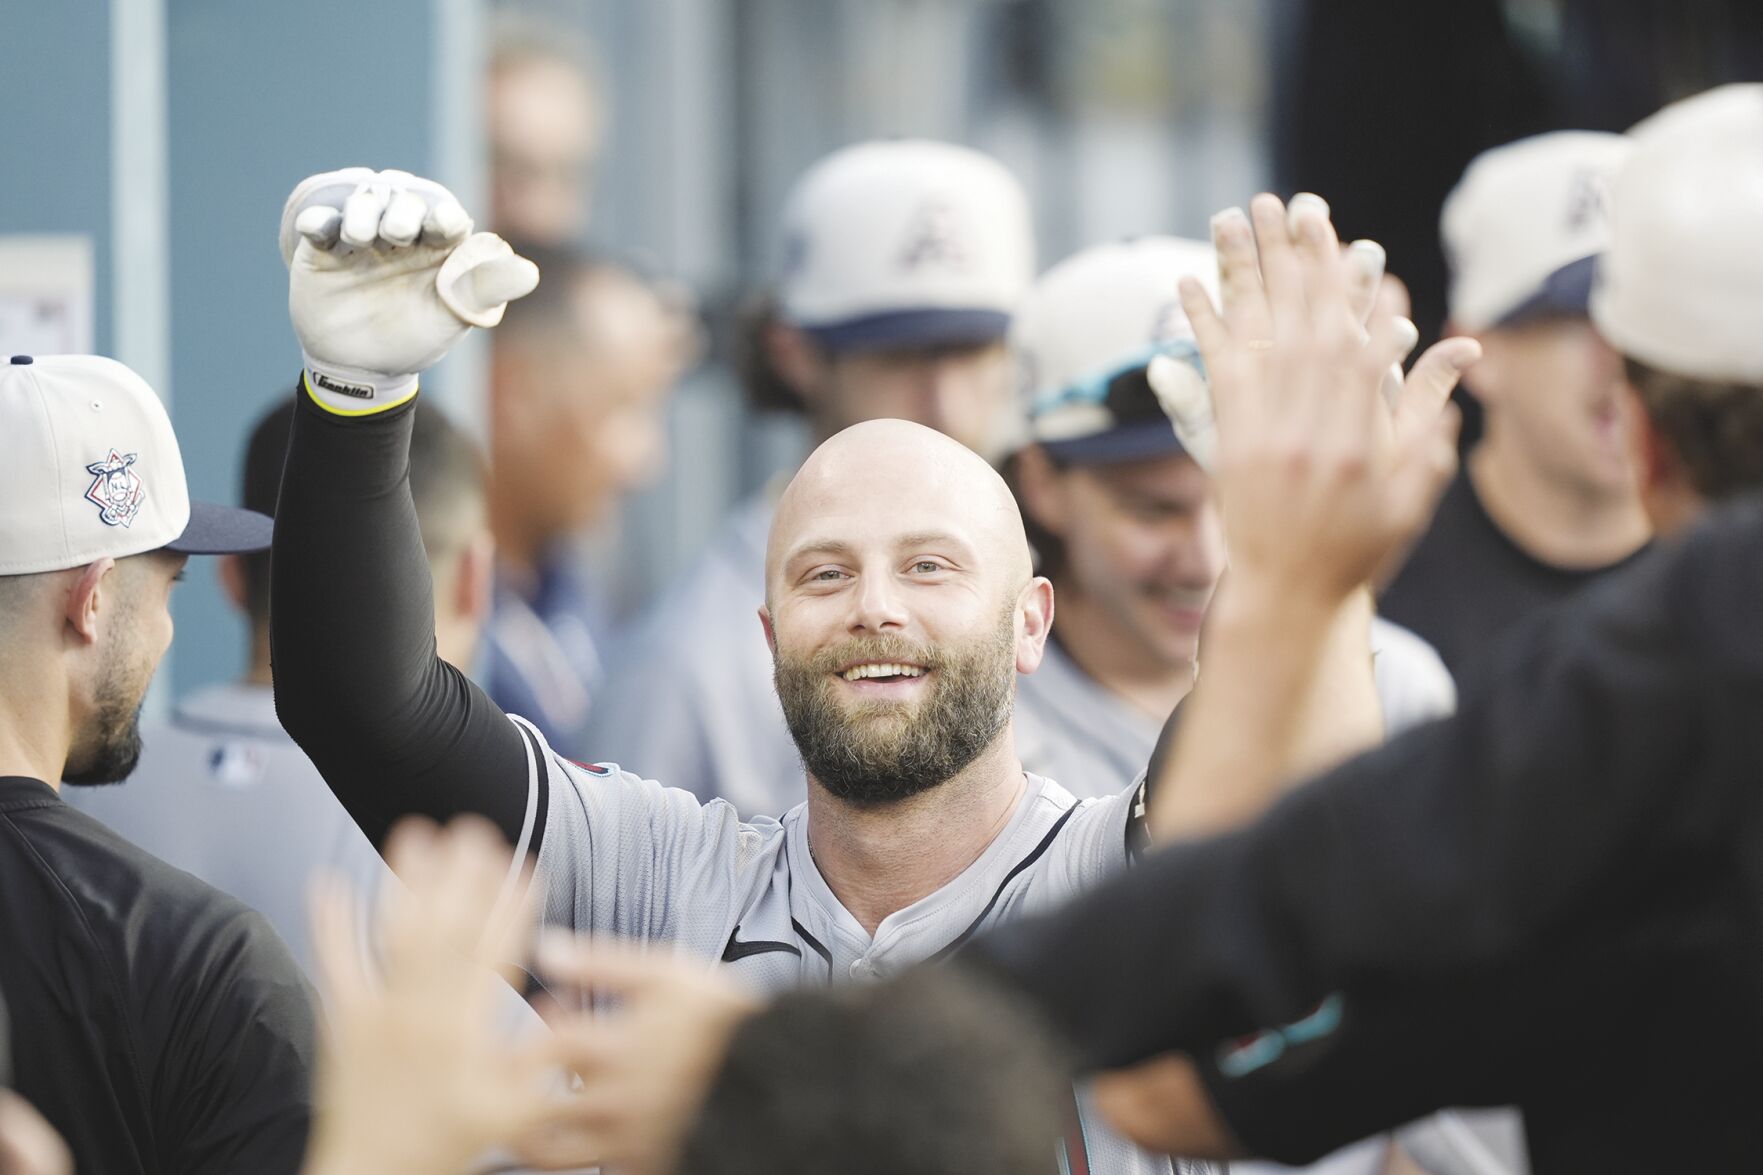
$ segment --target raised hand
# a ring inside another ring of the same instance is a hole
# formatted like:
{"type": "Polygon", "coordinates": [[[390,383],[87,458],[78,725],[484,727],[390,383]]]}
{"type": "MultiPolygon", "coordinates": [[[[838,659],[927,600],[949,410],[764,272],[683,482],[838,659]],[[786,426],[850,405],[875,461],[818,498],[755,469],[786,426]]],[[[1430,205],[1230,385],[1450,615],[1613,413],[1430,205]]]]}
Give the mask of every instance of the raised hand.
{"type": "MultiPolygon", "coordinates": [[[[1209,472],[1216,443],[1216,424],[1203,363],[1194,358],[1159,354],[1149,364],[1148,379],[1186,452],[1209,472]]],[[[1395,282],[1385,276],[1386,255],[1382,246],[1371,240],[1358,240],[1343,250],[1353,310],[1362,326],[1372,317],[1381,293],[1395,282]]],[[[1296,233],[1296,215],[1309,210],[1328,215],[1327,203],[1315,195],[1302,193],[1294,197],[1288,209],[1288,232],[1296,233]]],[[[1385,390],[1392,403],[1401,382],[1400,369],[1393,368],[1393,379],[1386,379],[1385,390]]]]}
{"type": "Polygon", "coordinates": [[[1392,411],[1384,391],[1387,373],[1412,347],[1418,332],[1373,296],[1367,318],[1366,295],[1379,287],[1363,275],[1370,259],[1341,248],[1322,202],[1296,200],[1290,213],[1278,198],[1263,194],[1252,202],[1249,216],[1234,208],[1214,218],[1213,235],[1219,253],[1221,313],[1199,282],[1184,278],[1180,291],[1205,367],[1216,434],[1212,458],[1234,576],[1263,575],[1276,584],[1311,587],[1331,599],[1341,599],[1422,529],[1455,465],[1455,415],[1447,409],[1449,392],[1480,350],[1471,339],[1446,339],[1423,355],[1401,385],[1392,411]]]}
{"type": "Polygon", "coordinates": [[[564,1111],[517,1143],[514,1150],[524,1161],[543,1167],[584,1165],[590,1159],[636,1175],[655,1175],[670,1170],[725,1055],[729,1040],[740,1021],[758,1008],[758,1001],[709,969],[709,964],[626,943],[556,936],[541,943],[538,965],[552,990],[576,989],[615,1004],[609,1011],[555,1011],[546,1015],[557,1038],[555,1059],[578,1076],[580,1085],[564,1111]]]}
{"type": "Polygon", "coordinates": [[[402,172],[351,168],[308,177],[290,193],[281,218],[280,247],[290,274],[289,308],[306,360],[312,394],[325,406],[344,414],[362,414],[394,407],[416,391],[416,374],[435,364],[471,326],[492,327],[500,321],[507,302],[529,293],[538,283],[538,269],[493,233],[473,233],[471,219],[445,186],[402,172]]]}
{"type": "Polygon", "coordinates": [[[558,1112],[563,1099],[550,1041],[513,1042],[497,1008],[504,981],[495,968],[521,959],[534,925],[529,876],[510,873],[508,846],[490,824],[476,817],[461,817],[442,830],[415,818],[398,825],[387,844],[387,857],[401,883],[382,886],[376,924],[384,965],[370,968],[361,950],[356,897],[343,882],[320,885],[312,902],[315,946],[331,1029],[317,1074],[317,1121],[305,1175],[463,1172],[486,1151],[537,1128],[558,1112]]]}

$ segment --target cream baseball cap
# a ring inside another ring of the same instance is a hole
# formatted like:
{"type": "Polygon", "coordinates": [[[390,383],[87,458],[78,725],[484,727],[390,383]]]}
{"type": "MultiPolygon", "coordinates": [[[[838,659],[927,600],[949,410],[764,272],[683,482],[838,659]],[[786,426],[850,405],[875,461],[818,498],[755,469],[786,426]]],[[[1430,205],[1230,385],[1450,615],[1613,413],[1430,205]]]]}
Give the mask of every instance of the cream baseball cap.
{"type": "Polygon", "coordinates": [[[1608,342],[1624,354],[1666,372],[1695,379],[1763,384],[1763,83],[1722,86],[1668,106],[1630,130],[1634,152],[1616,178],[1612,191],[1611,244],[1601,263],[1592,301],[1593,322],[1608,342]]]}
{"type": "Polygon", "coordinates": [[[1015,306],[1034,274],[1034,247],[1028,202],[1022,187],[1001,163],[979,152],[952,144],[925,140],[871,141],[836,151],[810,168],[798,181],[786,203],[783,226],[784,252],[777,290],[781,316],[833,351],[987,342],[1004,337],[1015,306]]]}
{"type": "Polygon", "coordinates": [[[1202,372],[1192,329],[1179,301],[1179,279],[1194,276],[1216,297],[1218,260],[1209,242],[1154,235],[1090,247],[1056,264],[1037,280],[1022,303],[1010,336],[1018,367],[1029,437],[1059,459],[1077,463],[1119,461],[1181,453],[1182,447],[1149,385],[1146,370],[1154,356],[1165,354],[1186,360],[1202,372]]]}
{"type": "Polygon", "coordinates": [[[192,555],[262,550],[269,545],[272,523],[265,516],[240,509],[190,502],[179,447],[166,412],[156,395],[138,375],[116,360],[91,355],[15,356],[0,364],[0,575],[23,575],[78,567],[105,557],[119,558],[165,548],[192,555]]]}
{"type": "Polygon", "coordinates": [[[1484,152],[1473,161],[1446,200],[1441,215],[1441,236],[1451,271],[1448,312],[1457,328],[1471,332],[1512,325],[1550,313],[1584,317],[1587,311],[1596,258],[1608,245],[1607,201],[1610,182],[1632,148],[1624,135],[1564,130],[1530,137],[1484,152]]]}

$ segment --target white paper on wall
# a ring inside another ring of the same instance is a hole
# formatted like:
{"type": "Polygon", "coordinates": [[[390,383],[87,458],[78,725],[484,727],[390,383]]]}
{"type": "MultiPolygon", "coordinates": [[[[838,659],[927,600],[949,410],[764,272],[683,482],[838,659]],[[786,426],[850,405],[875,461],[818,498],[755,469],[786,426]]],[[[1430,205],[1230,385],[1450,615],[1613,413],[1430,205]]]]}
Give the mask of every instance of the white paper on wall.
{"type": "Polygon", "coordinates": [[[94,352],[94,263],[91,237],[82,235],[0,234],[0,356],[94,352]]]}

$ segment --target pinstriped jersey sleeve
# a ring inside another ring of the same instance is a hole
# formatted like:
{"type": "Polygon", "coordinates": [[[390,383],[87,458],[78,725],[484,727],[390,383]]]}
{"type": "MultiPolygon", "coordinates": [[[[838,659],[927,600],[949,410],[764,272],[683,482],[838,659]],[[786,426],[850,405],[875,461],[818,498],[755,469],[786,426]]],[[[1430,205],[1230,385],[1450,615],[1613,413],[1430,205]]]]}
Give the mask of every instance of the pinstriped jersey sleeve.
{"type": "Polygon", "coordinates": [[[576,931],[674,942],[696,952],[714,956],[721,951],[752,890],[763,881],[761,857],[779,836],[774,823],[744,825],[725,801],[702,803],[691,793],[646,780],[612,765],[583,765],[561,758],[533,734],[546,784],[533,801],[543,807],[543,832],[537,864],[545,887],[544,921],[576,931]]]}

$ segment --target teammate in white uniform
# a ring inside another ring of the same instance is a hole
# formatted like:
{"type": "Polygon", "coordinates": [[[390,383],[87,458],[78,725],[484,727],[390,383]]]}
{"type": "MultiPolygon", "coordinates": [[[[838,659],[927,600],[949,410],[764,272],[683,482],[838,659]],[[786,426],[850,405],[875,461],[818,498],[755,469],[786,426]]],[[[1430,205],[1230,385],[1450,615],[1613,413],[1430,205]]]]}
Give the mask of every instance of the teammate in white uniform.
{"type": "MultiPolygon", "coordinates": [[[[815,443],[859,421],[888,417],[911,420],[939,430],[987,456],[997,453],[1012,414],[1009,356],[1004,341],[1012,309],[1033,275],[1033,243],[1027,201],[1019,185],[996,161],[967,149],[941,143],[906,141],[862,144],[836,152],[805,172],[786,204],[775,320],[755,340],[771,379],[805,407],[815,443]]],[[[586,742],[593,754],[636,765],[704,798],[726,797],[744,815],[779,815],[804,799],[800,762],[770,685],[773,660],[751,616],[765,581],[764,547],[781,482],[740,504],[698,557],[607,655],[613,687],[597,699],[586,742]]]]}
{"type": "MultiPolygon", "coordinates": [[[[1168,237],[1151,237],[1093,247],[1053,267],[1031,288],[1014,323],[1011,342],[1022,374],[1026,442],[1009,463],[1041,567],[1059,590],[1060,611],[1041,669],[1019,682],[1018,750],[1026,767],[1058,779],[1079,797],[1116,792],[1143,772],[1167,717],[1192,686],[1202,618],[1228,556],[1208,474],[1181,446],[1145,375],[1153,355],[1192,353],[1192,333],[1176,295],[1176,280],[1189,274],[1215,286],[1217,261],[1211,244],[1168,237]]],[[[1429,645],[1403,628],[1374,618],[1371,637],[1376,683],[1390,733],[1450,712],[1456,698],[1450,675],[1429,645]]]]}

